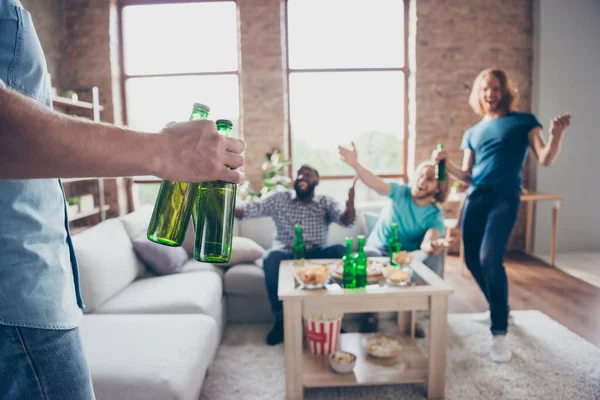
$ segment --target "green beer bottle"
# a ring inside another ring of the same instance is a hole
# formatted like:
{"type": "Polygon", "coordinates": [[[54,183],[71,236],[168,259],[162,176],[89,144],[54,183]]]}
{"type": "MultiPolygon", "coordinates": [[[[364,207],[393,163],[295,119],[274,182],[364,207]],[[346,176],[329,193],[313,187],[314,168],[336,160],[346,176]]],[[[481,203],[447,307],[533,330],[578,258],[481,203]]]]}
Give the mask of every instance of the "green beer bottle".
{"type": "MultiPolygon", "coordinates": [[[[445,160],[442,160],[438,162],[436,169],[436,174],[437,180],[441,181],[445,181],[447,178],[445,160]]],[[[443,145],[438,143],[437,148],[439,151],[443,150],[443,145]]]]}
{"type": "Polygon", "coordinates": [[[300,260],[305,258],[305,245],[303,240],[302,231],[302,227],[299,223],[295,227],[295,238],[293,242],[292,249],[293,256],[294,260],[300,260]]]}
{"type": "MultiPolygon", "coordinates": [[[[193,216],[195,231],[195,241],[194,258],[199,261],[213,263],[227,263],[230,259],[232,243],[235,204],[237,185],[233,183],[221,181],[198,183],[197,197],[193,209],[193,216]]],[[[230,136],[233,124],[230,120],[220,119],[216,121],[217,130],[221,135],[230,136]]]]}
{"type": "Polygon", "coordinates": [[[364,252],[365,237],[362,235],[357,236],[358,246],[357,252],[355,255],[356,271],[355,275],[356,279],[356,288],[363,288],[367,286],[367,258],[364,252]]]}
{"type": "MultiPolygon", "coordinates": [[[[157,243],[169,246],[181,246],[185,237],[198,187],[197,183],[176,182],[163,180],[156,200],[155,205],[148,229],[147,234],[148,239],[157,243]]],[[[192,113],[189,119],[191,121],[195,120],[208,119],[209,107],[200,103],[196,103],[193,107],[192,113]]]]}
{"type": "Polygon", "coordinates": [[[399,240],[398,233],[398,224],[396,223],[392,223],[391,227],[392,231],[392,235],[388,243],[388,248],[390,260],[390,264],[394,266],[397,266],[393,259],[394,254],[401,251],[401,244],[399,240]]]}
{"type": "Polygon", "coordinates": [[[356,266],[354,257],[353,252],[353,241],[351,237],[347,237],[346,240],[346,252],[342,259],[343,265],[343,288],[356,288],[356,266]]]}

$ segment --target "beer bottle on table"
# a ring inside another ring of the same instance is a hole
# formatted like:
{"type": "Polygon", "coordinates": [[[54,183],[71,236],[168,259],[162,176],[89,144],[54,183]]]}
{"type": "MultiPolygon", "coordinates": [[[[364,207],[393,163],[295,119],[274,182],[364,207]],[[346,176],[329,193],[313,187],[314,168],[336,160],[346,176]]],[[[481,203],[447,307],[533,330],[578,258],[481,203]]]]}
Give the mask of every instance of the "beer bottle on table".
{"type": "Polygon", "coordinates": [[[293,242],[292,249],[293,256],[294,260],[300,260],[305,258],[305,245],[303,240],[302,231],[302,227],[299,223],[295,227],[295,238],[293,242]]]}
{"type": "Polygon", "coordinates": [[[357,252],[355,255],[356,270],[355,274],[356,280],[356,288],[363,288],[367,286],[367,258],[364,252],[365,237],[362,235],[357,236],[358,246],[357,252]]]}
{"type": "MultiPolygon", "coordinates": [[[[195,239],[194,258],[199,261],[213,263],[226,263],[230,260],[233,232],[234,215],[237,185],[233,183],[221,181],[199,183],[196,200],[193,207],[193,218],[196,235],[195,239]]],[[[224,136],[230,136],[232,129],[232,121],[220,118],[216,123],[218,133],[224,136]]]]}
{"type": "MultiPolygon", "coordinates": [[[[157,243],[169,246],[181,246],[185,237],[198,187],[198,183],[175,182],[167,180],[163,180],[161,184],[147,232],[148,239],[157,243]]],[[[208,119],[209,110],[208,106],[199,103],[195,103],[189,121],[208,119]]]]}
{"type": "Polygon", "coordinates": [[[391,227],[392,231],[392,235],[390,239],[389,238],[388,248],[390,260],[390,265],[397,266],[393,259],[394,254],[401,251],[401,244],[399,240],[398,231],[398,223],[392,223],[391,227]]]}
{"type": "Polygon", "coordinates": [[[346,252],[342,259],[343,269],[343,288],[356,288],[356,266],[354,257],[353,252],[353,241],[351,237],[347,237],[346,240],[346,252]]]}
{"type": "MultiPolygon", "coordinates": [[[[447,178],[445,160],[440,160],[437,165],[436,168],[436,174],[437,180],[441,181],[445,181],[447,178]]],[[[439,151],[443,150],[443,145],[438,143],[437,148],[439,151]]]]}

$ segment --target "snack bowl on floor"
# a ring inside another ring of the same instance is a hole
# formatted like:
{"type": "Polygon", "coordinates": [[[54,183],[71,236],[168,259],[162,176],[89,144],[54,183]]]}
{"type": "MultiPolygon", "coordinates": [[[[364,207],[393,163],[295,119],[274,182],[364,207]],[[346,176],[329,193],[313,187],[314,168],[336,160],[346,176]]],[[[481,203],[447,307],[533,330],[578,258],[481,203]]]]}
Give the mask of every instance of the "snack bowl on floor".
{"type": "Polygon", "coordinates": [[[329,355],[329,359],[331,368],[336,372],[343,374],[350,373],[354,369],[356,362],[356,357],[353,353],[342,351],[337,351],[329,355]]]}

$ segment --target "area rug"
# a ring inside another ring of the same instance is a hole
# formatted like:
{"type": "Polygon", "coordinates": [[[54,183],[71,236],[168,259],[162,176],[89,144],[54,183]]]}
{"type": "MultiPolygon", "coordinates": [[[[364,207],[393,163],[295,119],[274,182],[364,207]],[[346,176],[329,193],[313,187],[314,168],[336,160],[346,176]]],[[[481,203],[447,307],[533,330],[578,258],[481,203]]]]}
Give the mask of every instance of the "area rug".
{"type": "MultiPolygon", "coordinates": [[[[512,400],[539,399],[600,400],[600,349],[591,344],[539,311],[512,311],[513,320],[507,340],[513,349],[513,359],[508,364],[497,364],[489,360],[488,355],[491,339],[487,325],[473,320],[471,314],[453,314],[449,316],[446,393],[446,400],[508,399],[512,400]]],[[[227,327],[222,345],[205,381],[201,400],[285,400],[285,371],[282,345],[269,347],[263,342],[271,326],[261,324],[235,324],[227,327]]],[[[426,398],[425,386],[417,384],[347,388],[305,389],[305,400],[344,399],[374,399],[379,400],[404,399],[409,400],[426,398]]]]}

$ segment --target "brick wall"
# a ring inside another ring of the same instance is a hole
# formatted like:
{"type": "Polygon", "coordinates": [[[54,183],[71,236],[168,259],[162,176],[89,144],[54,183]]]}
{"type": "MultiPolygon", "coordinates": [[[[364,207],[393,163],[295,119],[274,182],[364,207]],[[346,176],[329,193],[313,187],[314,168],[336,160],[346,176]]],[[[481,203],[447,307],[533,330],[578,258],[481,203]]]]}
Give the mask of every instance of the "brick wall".
{"type": "MultiPolygon", "coordinates": [[[[120,82],[117,2],[116,0],[64,0],[64,25],[66,41],[65,46],[66,62],[68,66],[67,77],[67,85],[72,88],[85,88],[98,86],[100,95],[100,102],[104,109],[101,113],[101,121],[122,124],[120,82]]],[[[109,179],[105,181],[105,191],[106,203],[112,208],[106,215],[111,216],[127,213],[127,201],[124,195],[124,183],[122,179],[109,179]]],[[[87,95],[83,94],[79,96],[87,100],[87,95]]]]}
{"type": "Polygon", "coordinates": [[[263,173],[261,167],[265,159],[264,155],[274,147],[284,148],[284,137],[287,137],[287,77],[284,63],[286,59],[282,44],[282,40],[285,30],[282,24],[283,0],[238,0],[238,6],[240,25],[240,83],[242,132],[247,143],[246,160],[246,174],[255,189],[260,189],[263,173]]]}
{"type": "MultiPolygon", "coordinates": [[[[459,163],[463,160],[460,145],[463,132],[480,119],[467,104],[473,80],[481,70],[493,65],[505,68],[519,89],[521,99],[519,109],[529,111],[531,106],[532,48],[532,1],[518,0],[492,1],[488,0],[455,0],[442,2],[435,0],[417,0],[413,20],[416,16],[415,60],[416,68],[413,72],[416,82],[412,100],[416,102],[416,115],[410,115],[414,120],[415,159],[416,163],[428,158],[438,142],[444,143],[454,161],[459,163]]],[[[509,246],[514,249],[522,249],[524,245],[524,216],[522,211],[509,246]]],[[[527,173],[524,173],[524,184],[527,188],[527,173]]]]}

